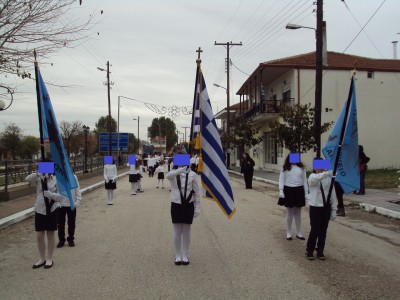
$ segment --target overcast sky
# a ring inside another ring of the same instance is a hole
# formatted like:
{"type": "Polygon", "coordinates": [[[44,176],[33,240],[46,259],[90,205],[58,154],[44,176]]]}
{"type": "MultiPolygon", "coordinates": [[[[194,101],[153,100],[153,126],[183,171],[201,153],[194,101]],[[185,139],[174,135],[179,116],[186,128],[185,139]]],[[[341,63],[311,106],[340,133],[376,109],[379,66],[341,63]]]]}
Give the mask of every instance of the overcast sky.
{"type": "MultiPolygon", "coordinates": [[[[202,46],[202,66],[213,107],[214,113],[226,106],[225,90],[214,87],[213,82],[226,87],[225,61],[226,51],[223,46],[214,46],[214,42],[243,42],[243,46],[231,48],[231,58],[236,67],[247,73],[253,72],[260,62],[315,51],[315,35],[310,29],[285,30],[285,25],[290,22],[315,27],[316,19],[312,0],[149,0],[143,1],[121,0],[83,0],[83,6],[75,5],[74,17],[83,20],[97,10],[99,23],[92,31],[92,39],[83,46],[63,50],[49,60],[54,66],[41,64],[42,75],[47,82],[76,86],[72,88],[47,87],[50,95],[58,122],[80,120],[92,129],[100,116],[108,114],[107,91],[103,83],[106,79],[106,73],[99,71],[97,67],[106,68],[107,59],[111,64],[112,80],[114,84],[111,92],[112,116],[117,120],[117,100],[119,95],[162,106],[192,106],[196,65],[196,48],[202,46]]],[[[365,29],[345,53],[363,56],[389,59],[393,57],[392,41],[400,38],[400,25],[399,20],[400,0],[346,0],[347,8],[342,0],[331,0],[324,3],[324,19],[327,23],[328,51],[343,52],[363,26],[384,1],[383,5],[365,29]]],[[[27,134],[39,136],[35,88],[34,81],[12,79],[1,78],[0,82],[11,80],[19,85],[14,103],[9,109],[0,113],[0,131],[10,122],[15,122],[27,134]]],[[[153,118],[161,116],[153,112],[140,102],[121,99],[120,122],[120,131],[137,133],[137,121],[131,120],[140,115],[140,139],[147,139],[147,129],[153,118]]],[[[238,103],[235,93],[248,76],[232,67],[232,103],[238,103]]],[[[190,126],[190,116],[182,115],[174,120],[179,130],[183,132],[182,126],[190,126]]]]}

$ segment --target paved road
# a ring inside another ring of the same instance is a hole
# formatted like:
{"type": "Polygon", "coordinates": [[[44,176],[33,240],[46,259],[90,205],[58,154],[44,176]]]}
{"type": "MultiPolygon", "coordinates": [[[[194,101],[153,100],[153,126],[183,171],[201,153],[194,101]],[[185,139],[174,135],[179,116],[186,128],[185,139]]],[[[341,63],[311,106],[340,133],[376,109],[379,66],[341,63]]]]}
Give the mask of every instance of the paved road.
{"type": "MultiPolygon", "coordinates": [[[[105,189],[99,189],[86,195],[78,212],[76,247],[56,249],[53,268],[33,270],[30,266],[38,260],[32,218],[0,231],[0,299],[212,299],[397,299],[400,292],[400,249],[398,244],[381,237],[379,229],[398,233],[400,223],[382,224],[375,226],[376,234],[372,235],[351,225],[367,222],[357,214],[369,214],[358,211],[353,215],[358,217],[352,220],[350,211],[347,224],[335,222],[330,224],[326,253],[328,260],[309,262],[304,257],[305,242],[296,240],[289,242],[285,239],[284,210],[276,204],[277,188],[255,181],[253,190],[245,190],[242,178],[232,177],[232,184],[237,204],[237,214],[229,221],[214,202],[204,200],[202,204],[202,214],[193,225],[190,253],[191,266],[175,266],[172,242],[172,228],[169,214],[168,187],[164,190],[156,189],[156,179],[144,177],[144,194],[130,196],[128,181],[126,177],[118,181],[118,188],[114,206],[106,206],[105,189]]],[[[303,216],[304,233],[308,234],[309,227],[306,212],[303,216]]]]}

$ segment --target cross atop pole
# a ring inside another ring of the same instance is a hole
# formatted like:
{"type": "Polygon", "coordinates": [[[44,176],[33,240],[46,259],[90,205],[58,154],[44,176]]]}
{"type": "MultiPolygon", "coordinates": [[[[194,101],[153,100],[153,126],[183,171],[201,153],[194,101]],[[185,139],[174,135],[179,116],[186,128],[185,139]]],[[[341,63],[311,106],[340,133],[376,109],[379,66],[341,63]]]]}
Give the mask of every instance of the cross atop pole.
{"type": "Polygon", "coordinates": [[[196,51],[198,54],[198,60],[197,58],[196,62],[198,65],[201,64],[201,57],[200,59],[201,53],[204,51],[200,49],[202,48],[200,46],[197,51],[196,49],[196,51]]]}

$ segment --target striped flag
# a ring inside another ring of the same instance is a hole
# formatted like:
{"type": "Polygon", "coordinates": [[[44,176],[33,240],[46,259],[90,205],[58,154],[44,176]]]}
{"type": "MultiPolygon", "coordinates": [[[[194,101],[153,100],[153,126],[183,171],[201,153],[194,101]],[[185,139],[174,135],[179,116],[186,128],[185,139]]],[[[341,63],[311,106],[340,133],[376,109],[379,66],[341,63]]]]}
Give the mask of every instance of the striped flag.
{"type": "Polygon", "coordinates": [[[42,126],[44,139],[48,139],[50,143],[50,148],[52,159],[54,162],[54,170],[57,181],[58,192],[63,195],[69,198],[71,209],[74,209],[74,202],[72,197],[71,190],[77,187],[77,184],[68,159],[58,127],[51,101],[39,69],[37,70],[39,85],[39,90],[42,112],[42,119],[43,123],[42,126]]]}
{"type": "Polygon", "coordinates": [[[215,201],[230,219],[235,212],[235,205],[229,177],[225,164],[225,160],[219,133],[217,128],[203,75],[199,66],[196,77],[195,100],[193,114],[193,134],[192,138],[199,139],[201,148],[202,164],[203,169],[201,175],[201,179],[202,185],[205,190],[204,197],[215,201]]]}

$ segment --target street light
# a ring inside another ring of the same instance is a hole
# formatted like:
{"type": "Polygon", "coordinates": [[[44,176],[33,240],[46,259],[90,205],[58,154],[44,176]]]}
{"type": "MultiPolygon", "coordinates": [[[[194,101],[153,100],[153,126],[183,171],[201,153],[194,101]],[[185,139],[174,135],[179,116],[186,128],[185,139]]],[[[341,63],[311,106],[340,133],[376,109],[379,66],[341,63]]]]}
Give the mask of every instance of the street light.
{"type": "Polygon", "coordinates": [[[312,29],[315,31],[316,29],[312,27],[305,26],[291,23],[288,23],[285,28],[288,29],[292,30],[296,30],[301,28],[312,29]]]}
{"type": "MultiPolygon", "coordinates": [[[[107,81],[108,99],[108,112],[109,118],[108,122],[109,140],[109,154],[111,157],[112,153],[112,135],[111,116],[111,109],[110,90],[110,76],[109,65],[109,61],[107,61],[107,70],[103,69],[104,68],[97,67],[98,70],[105,72],[107,72],[107,81]]],[[[118,139],[119,141],[119,136],[118,139]]]]}
{"type": "Polygon", "coordinates": [[[135,121],[137,120],[138,122],[138,133],[137,138],[138,144],[137,153],[139,156],[140,152],[139,154],[140,143],[139,132],[139,128],[140,116],[138,116],[137,119],[135,118],[132,119],[135,121]]]}
{"type": "Polygon", "coordinates": [[[84,173],[88,173],[87,164],[88,144],[87,146],[88,140],[88,133],[90,129],[90,127],[85,125],[83,125],[84,136],[85,140],[84,155],[84,173]]]}
{"type": "Polygon", "coordinates": [[[321,130],[322,96],[322,71],[323,65],[327,65],[327,61],[326,50],[326,24],[323,20],[322,0],[316,1],[317,5],[317,28],[288,23],[286,26],[286,29],[296,30],[301,28],[312,29],[315,31],[316,45],[316,70],[315,93],[315,101],[314,108],[315,114],[314,123],[315,131],[314,135],[316,147],[316,156],[320,158],[321,152],[321,130]]]}
{"type": "MultiPolygon", "coordinates": [[[[9,108],[13,102],[13,94],[11,90],[7,87],[2,85],[0,85],[0,88],[2,88],[6,89],[6,94],[10,94],[11,98],[10,103],[7,107],[6,104],[3,100],[0,99],[0,111],[3,111],[9,108]]],[[[1,93],[0,96],[1,97],[3,98],[3,96],[1,93]]]]}
{"type": "Polygon", "coordinates": [[[214,83],[213,85],[215,86],[226,90],[226,94],[228,92],[227,88],[224,87],[214,83]]]}

